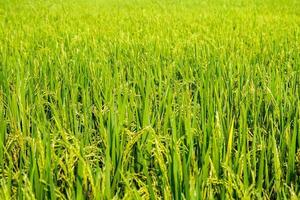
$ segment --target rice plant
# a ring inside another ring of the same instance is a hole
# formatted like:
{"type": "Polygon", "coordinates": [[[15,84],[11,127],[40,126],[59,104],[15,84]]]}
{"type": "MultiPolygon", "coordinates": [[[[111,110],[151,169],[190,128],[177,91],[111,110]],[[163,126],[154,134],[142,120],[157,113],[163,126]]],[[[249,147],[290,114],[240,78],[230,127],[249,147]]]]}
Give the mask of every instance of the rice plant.
{"type": "Polygon", "coordinates": [[[179,0],[110,0],[66,0],[0,0],[0,199],[78,199],[175,199],[300,199],[300,9],[300,2],[296,0],[217,0],[213,1],[179,0]]]}

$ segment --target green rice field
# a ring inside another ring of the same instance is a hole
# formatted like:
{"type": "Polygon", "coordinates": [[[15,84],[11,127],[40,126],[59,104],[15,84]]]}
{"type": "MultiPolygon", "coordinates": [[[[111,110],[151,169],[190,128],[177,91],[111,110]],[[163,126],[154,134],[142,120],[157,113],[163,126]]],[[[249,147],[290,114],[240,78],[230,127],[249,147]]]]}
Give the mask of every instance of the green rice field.
{"type": "Polygon", "coordinates": [[[300,0],[64,0],[0,0],[0,200],[54,200],[58,199],[75,200],[115,200],[120,199],[155,200],[258,199],[300,199],[300,0]]]}

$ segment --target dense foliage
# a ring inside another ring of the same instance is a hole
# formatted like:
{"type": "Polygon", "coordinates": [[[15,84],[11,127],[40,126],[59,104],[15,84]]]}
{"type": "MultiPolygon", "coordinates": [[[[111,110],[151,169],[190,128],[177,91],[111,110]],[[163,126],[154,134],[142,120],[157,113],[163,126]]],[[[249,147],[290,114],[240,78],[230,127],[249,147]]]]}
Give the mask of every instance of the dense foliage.
{"type": "Polygon", "coordinates": [[[300,144],[300,3],[296,0],[246,0],[184,1],[168,0],[82,1],[34,0],[12,1],[0,0],[0,199],[193,199],[297,199],[299,191],[300,154],[296,154],[300,144]]]}

